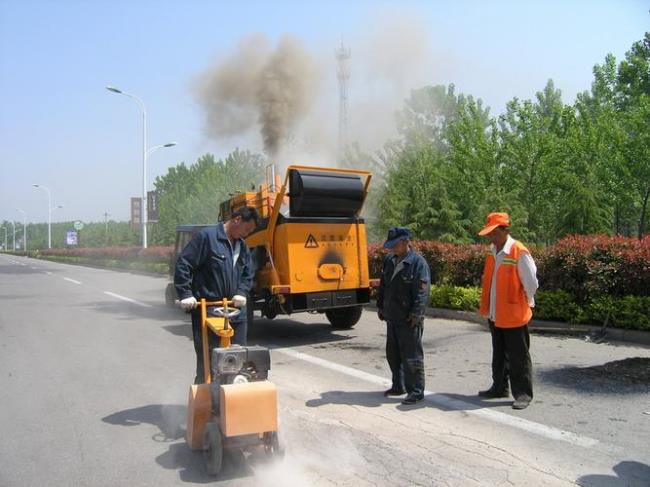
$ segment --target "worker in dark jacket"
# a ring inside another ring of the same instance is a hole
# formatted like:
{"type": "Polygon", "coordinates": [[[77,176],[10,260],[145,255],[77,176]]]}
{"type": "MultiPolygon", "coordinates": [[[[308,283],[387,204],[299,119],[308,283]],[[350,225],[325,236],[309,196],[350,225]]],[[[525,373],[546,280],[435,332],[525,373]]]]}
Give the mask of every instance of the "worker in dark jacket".
{"type": "MultiPolygon", "coordinates": [[[[197,359],[197,367],[195,383],[205,383],[203,360],[200,311],[197,301],[203,298],[209,301],[218,301],[226,298],[234,302],[234,306],[241,309],[239,316],[231,320],[234,332],[232,343],[246,346],[247,334],[246,303],[252,284],[254,271],[252,268],[251,253],[243,240],[256,228],[259,217],[255,208],[245,207],[234,212],[229,220],[203,229],[197,233],[179,255],[175,269],[174,284],[183,309],[191,312],[193,338],[197,359]]],[[[210,334],[210,349],[218,346],[217,336],[210,334]]]]}
{"type": "Polygon", "coordinates": [[[422,339],[425,308],[428,302],[430,290],[430,274],[428,264],[410,245],[411,232],[405,227],[395,227],[390,229],[384,247],[393,251],[384,259],[377,299],[378,318],[387,322],[386,356],[392,373],[392,387],[384,392],[384,396],[396,396],[408,394],[401,404],[414,404],[424,399],[425,381],[422,339]]]}

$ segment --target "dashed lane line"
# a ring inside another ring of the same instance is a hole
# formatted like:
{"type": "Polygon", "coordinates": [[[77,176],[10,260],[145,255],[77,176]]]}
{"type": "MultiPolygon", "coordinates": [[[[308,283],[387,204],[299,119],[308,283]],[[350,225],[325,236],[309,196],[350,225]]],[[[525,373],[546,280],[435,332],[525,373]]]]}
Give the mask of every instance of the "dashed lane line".
{"type": "Polygon", "coordinates": [[[144,307],[152,307],[152,305],[135,300],[115,293],[108,291],[104,291],[104,294],[111,296],[115,298],[135,304],[144,307]]]}
{"type": "MultiPolygon", "coordinates": [[[[562,441],[585,448],[590,448],[598,444],[598,440],[587,437],[532,421],[487,409],[476,409],[476,405],[442,394],[425,391],[425,401],[447,409],[458,410],[496,422],[520,429],[539,436],[558,441],[562,441]]],[[[388,387],[392,384],[388,379],[356,369],[339,364],[288,348],[274,348],[275,351],[306,362],[319,366],[384,387],[388,387]]]]}
{"type": "Polygon", "coordinates": [[[80,285],[83,283],[81,282],[67,277],[63,277],[63,279],[69,282],[76,283],[74,284],[80,285]]]}

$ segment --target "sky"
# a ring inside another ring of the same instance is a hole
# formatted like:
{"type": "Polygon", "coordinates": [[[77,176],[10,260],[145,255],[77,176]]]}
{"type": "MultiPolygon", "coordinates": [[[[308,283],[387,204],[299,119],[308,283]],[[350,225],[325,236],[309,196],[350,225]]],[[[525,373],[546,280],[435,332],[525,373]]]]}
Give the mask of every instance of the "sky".
{"type": "Polygon", "coordinates": [[[308,112],[295,129],[299,141],[289,157],[304,164],[328,164],[336,134],[338,98],[334,50],[342,40],[351,49],[349,97],[350,136],[370,152],[394,133],[394,114],[412,89],[430,85],[454,83],[457,91],[480,98],[497,115],[511,98],[531,99],[551,78],[569,104],[580,91],[590,89],[593,67],[611,53],[620,61],[633,43],[641,39],[650,24],[649,1],[544,1],[304,1],[94,0],[0,0],[0,220],[22,221],[24,211],[28,222],[47,222],[48,213],[47,193],[31,185],[47,186],[52,195],[53,221],[103,221],[107,212],[111,220],[128,221],[130,197],[142,195],[142,114],[134,100],[105,90],[108,84],[141,98],[147,109],[148,148],[175,141],[176,146],[153,151],[148,158],[147,189],[152,190],[154,179],[182,161],[189,165],[208,152],[222,158],[237,147],[262,152],[262,139],[257,128],[233,136],[214,138],[206,128],[206,109],[196,95],[196,85],[206,73],[235,54],[243,41],[260,34],[272,45],[287,35],[296,39],[318,67],[319,85],[308,112]]]}

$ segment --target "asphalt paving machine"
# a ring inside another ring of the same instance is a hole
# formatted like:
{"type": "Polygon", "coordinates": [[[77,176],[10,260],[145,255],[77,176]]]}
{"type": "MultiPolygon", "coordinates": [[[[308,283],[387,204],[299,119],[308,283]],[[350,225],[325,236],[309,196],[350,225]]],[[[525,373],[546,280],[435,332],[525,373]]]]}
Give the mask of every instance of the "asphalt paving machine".
{"type": "Polygon", "coordinates": [[[378,279],[369,279],[366,228],[360,213],[367,195],[371,174],[367,171],[292,165],[288,167],[283,184],[270,165],[267,169],[267,182],[254,191],[237,193],[221,204],[220,217],[224,221],[236,210],[244,206],[256,207],[261,216],[261,223],[245,242],[251,249],[256,270],[253,289],[248,302],[248,323],[252,323],[254,310],[260,310],[262,315],[270,319],[280,314],[290,315],[299,312],[324,313],[334,328],[351,328],[357,323],[361,315],[363,305],[369,303],[371,288],[378,286],[378,279]]]}

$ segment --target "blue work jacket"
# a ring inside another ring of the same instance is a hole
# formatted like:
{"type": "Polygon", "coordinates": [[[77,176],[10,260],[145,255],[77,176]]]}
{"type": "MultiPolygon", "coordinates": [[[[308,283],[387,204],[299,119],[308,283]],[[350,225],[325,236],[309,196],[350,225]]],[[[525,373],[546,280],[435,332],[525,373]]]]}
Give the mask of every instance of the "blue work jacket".
{"type": "Polygon", "coordinates": [[[394,254],[389,254],[385,257],[377,296],[377,306],[383,312],[385,321],[402,322],[410,317],[422,319],[429,300],[430,286],[430,274],[429,267],[424,258],[411,248],[402,261],[402,268],[394,275],[397,258],[394,254]]]}
{"type": "Polygon", "coordinates": [[[247,296],[252,286],[253,276],[251,254],[243,239],[239,239],[240,251],[237,261],[233,267],[233,249],[226,235],[223,223],[204,228],[193,237],[178,257],[174,275],[174,282],[179,300],[193,296],[197,299],[204,298],[210,301],[220,300],[224,298],[230,299],[235,295],[247,296]]]}

